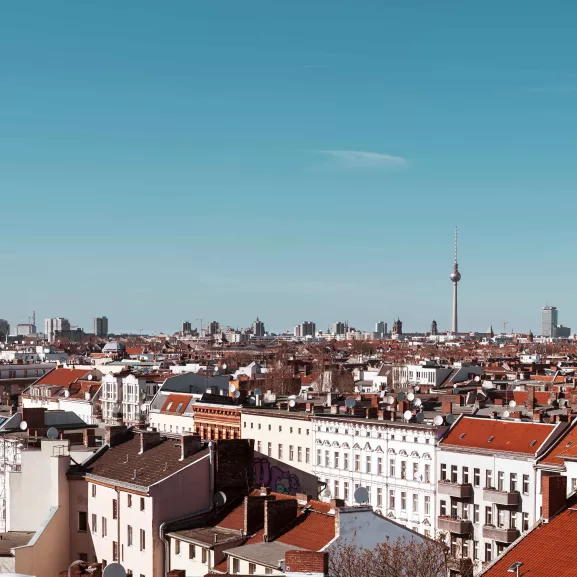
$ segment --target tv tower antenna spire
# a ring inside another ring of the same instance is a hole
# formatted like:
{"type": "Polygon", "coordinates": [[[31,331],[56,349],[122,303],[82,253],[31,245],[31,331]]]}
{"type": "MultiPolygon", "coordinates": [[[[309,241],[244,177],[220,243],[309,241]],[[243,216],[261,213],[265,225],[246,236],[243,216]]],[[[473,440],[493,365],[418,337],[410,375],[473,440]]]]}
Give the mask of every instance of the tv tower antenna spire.
{"type": "Polygon", "coordinates": [[[450,279],[453,283],[453,300],[452,323],[452,333],[454,334],[458,333],[458,289],[457,287],[458,283],[461,279],[461,275],[458,269],[458,226],[455,227],[454,244],[454,258],[453,271],[450,276],[450,279]]]}

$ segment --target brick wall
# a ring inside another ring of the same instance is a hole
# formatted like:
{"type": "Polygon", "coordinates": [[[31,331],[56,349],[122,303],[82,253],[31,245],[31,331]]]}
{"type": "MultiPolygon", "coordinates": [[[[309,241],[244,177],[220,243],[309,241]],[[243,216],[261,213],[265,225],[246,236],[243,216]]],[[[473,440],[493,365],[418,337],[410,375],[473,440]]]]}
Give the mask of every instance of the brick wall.
{"type": "Polygon", "coordinates": [[[244,531],[245,535],[250,535],[258,531],[264,524],[264,504],[266,499],[271,497],[249,496],[244,497],[244,531]]]}
{"type": "Polygon", "coordinates": [[[282,530],[295,520],[297,516],[297,499],[289,499],[285,500],[274,500],[266,501],[264,505],[264,541],[272,541],[276,536],[280,534],[282,530]]]}
{"type": "Polygon", "coordinates": [[[549,520],[563,508],[566,502],[567,488],[567,478],[564,476],[544,476],[542,479],[542,515],[545,520],[549,520]]]}
{"type": "Polygon", "coordinates": [[[285,569],[287,573],[320,573],[326,575],[328,574],[328,553],[305,551],[288,551],[285,555],[285,569]]]}

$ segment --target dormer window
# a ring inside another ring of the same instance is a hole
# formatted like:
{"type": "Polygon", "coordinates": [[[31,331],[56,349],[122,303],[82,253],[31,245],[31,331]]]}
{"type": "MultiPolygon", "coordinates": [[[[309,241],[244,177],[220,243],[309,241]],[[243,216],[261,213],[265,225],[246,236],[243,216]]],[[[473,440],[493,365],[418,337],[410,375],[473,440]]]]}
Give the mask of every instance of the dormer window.
{"type": "Polygon", "coordinates": [[[170,411],[173,404],[173,402],[170,402],[168,405],[166,410],[169,411],[170,411]]]}

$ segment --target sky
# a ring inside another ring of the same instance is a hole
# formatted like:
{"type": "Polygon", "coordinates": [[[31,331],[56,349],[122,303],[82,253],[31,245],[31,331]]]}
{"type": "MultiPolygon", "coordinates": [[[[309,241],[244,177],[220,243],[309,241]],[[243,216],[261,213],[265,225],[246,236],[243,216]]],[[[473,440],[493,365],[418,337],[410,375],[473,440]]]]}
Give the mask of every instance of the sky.
{"type": "Polygon", "coordinates": [[[508,329],[539,332],[541,306],[557,305],[561,324],[577,328],[575,241],[571,216],[577,207],[577,3],[573,0],[387,1],[154,0],[23,0],[3,4],[0,20],[0,261],[3,270],[0,315],[16,325],[36,311],[37,319],[60,315],[90,331],[92,316],[108,315],[111,331],[177,331],[182,321],[216,320],[225,325],[247,327],[258,315],[271,331],[283,331],[306,319],[323,329],[338,319],[370,331],[377,320],[402,319],[406,331],[428,330],[434,318],[442,331],[450,328],[454,226],[459,225],[460,330],[508,329]]]}

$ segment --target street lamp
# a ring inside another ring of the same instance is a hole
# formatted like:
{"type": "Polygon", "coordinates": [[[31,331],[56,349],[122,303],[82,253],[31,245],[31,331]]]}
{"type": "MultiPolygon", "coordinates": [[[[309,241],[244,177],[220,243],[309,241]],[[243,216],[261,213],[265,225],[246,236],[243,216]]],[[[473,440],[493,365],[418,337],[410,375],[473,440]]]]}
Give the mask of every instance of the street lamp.
{"type": "Polygon", "coordinates": [[[516,573],[516,577],[520,577],[520,567],[524,564],[521,562],[515,562],[509,567],[507,571],[510,573],[516,573]]]}

